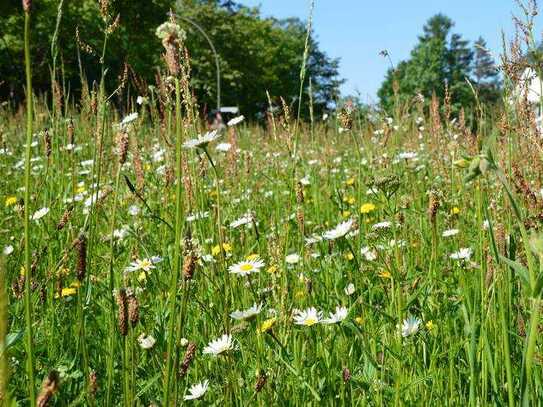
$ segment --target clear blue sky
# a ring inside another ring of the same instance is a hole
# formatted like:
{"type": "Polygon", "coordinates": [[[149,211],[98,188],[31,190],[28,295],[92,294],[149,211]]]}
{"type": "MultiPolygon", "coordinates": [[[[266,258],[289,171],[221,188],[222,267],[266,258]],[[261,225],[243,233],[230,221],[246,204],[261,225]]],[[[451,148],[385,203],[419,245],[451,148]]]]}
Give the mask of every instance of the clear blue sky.
{"type": "MultiPolygon", "coordinates": [[[[321,46],[330,56],[341,58],[341,75],[347,80],[342,90],[345,95],[359,91],[365,101],[374,101],[389,64],[386,60],[378,55],[382,49],[388,50],[394,63],[406,58],[415,44],[425,22],[432,15],[441,12],[450,17],[455,23],[454,31],[462,34],[464,38],[473,41],[481,35],[486,39],[489,49],[498,56],[501,50],[501,33],[502,29],[510,37],[513,32],[512,13],[521,14],[513,0],[317,0],[314,16],[314,28],[321,46]]],[[[249,6],[261,6],[262,15],[280,18],[296,16],[306,20],[309,9],[309,0],[238,0],[239,3],[249,6]]],[[[537,16],[537,29],[541,26],[541,16],[537,16]]]]}

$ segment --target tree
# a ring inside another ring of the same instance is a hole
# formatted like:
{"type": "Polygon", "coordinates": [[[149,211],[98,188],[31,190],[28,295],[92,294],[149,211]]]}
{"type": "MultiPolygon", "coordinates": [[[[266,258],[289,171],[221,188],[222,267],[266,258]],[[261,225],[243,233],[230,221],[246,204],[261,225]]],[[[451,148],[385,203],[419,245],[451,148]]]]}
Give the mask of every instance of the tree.
{"type": "MultiPolygon", "coordinates": [[[[185,18],[177,20],[187,32],[186,45],[191,57],[192,83],[201,108],[214,108],[216,96],[216,75],[215,60],[207,39],[187,19],[194,21],[204,30],[214,43],[220,58],[223,105],[238,105],[244,115],[251,116],[266,109],[267,103],[266,89],[275,97],[282,96],[290,103],[299,93],[299,74],[304,48],[305,24],[297,19],[279,20],[262,17],[258,8],[245,7],[232,0],[179,0],[176,12],[185,18]]],[[[106,85],[110,92],[117,87],[126,65],[130,67],[130,77],[138,86],[129,91],[131,95],[145,91],[146,84],[154,82],[156,69],[163,67],[161,43],[155,35],[155,28],[166,20],[173,2],[169,0],[110,0],[110,14],[114,19],[118,14],[120,24],[110,36],[105,61],[107,68],[106,85]]],[[[58,68],[62,62],[62,73],[66,87],[76,98],[81,88],[79,60],[88,84],[98,80],[101,72],[100,57],[103,24],[98,2],[94,0],[66,1],[64,5],[58,39],[59,49],[58,68]],[[95,51],[90,53],[79,52],[75,37],[76,27],[82,41],[95,51]]],[[[12,92],[22,99],[24,76],[19,69],[23,60],[23,47],[21,29],[23,22],[20,0],[2,0],[0,6],[0,97],[6,97],[12,92]]],[[[32,44],[34,84],[37,91],[50,91],[51,47],[59,0],[36,0],[32,16],[32,44]]],[[[320,49],[317,41],[312,37],[306,78],[312,78],[316,112],[321,111],[333,103],[339,92],[338,61],[330,58],[320,49]]],[[[306,82],[305,100],[308,100],[306,82]]]]}
{"type": "MultiPolygon", "coordinates": [[[[451,97],[453,113],[458,112],[461,107],[468,108],[474,105],[475,97],[468,81],[474,82],[476,87],[479,82],[473,80],[475,52],[469,47],[469,41],[463,39],[461,35],[450,32],[454,26],[453,21],[441,14],[437,14],[428,20],[423,29],[423,34],[418,38],[418,42],[412,51],[408,60],[400,62],[396,68],[391,68],[387,73],[385,80],[378,92],[381,104],[385,110],[391,111],[395,103],[406,104],[418,94],[423,95],[428,102],[434,94],[443,101],[445,95],[446,86],[451,97]],[[393,91],[396,83],[397,94],[393,91]]],[[[489,101],[486,97],[483,101],[489,101]]]]}
{"type": "Polygon", "coordinates": [[[474,42],[474,75],[475,81],[481,95],[482,99],[496,103],[500,97],[500,90],[501,86],[498,69],[491,55],[487,49],[486,41],[481,36],[474,42]]]}

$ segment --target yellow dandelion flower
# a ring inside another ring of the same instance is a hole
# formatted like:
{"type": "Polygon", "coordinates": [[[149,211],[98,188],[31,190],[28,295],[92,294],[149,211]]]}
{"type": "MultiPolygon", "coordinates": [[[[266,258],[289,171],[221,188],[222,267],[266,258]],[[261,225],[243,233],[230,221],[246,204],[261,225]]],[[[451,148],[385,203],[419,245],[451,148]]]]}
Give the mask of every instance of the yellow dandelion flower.
{"type": "Polygon", "coordinates": [[[275,274],[278,270],[277,266],[273,265],[271,265],[267,270],[266,269],[267,273],[271,274],[275,274]]]}
{"type": "Polygon", "coordinates": [[[354,185],[355,181],[355,179],[354,178],[350,178],[346,180],[345,184],[348,186],[350,186],[354,185]]]}
{"type": "Polygon", "coordinates": [[[55,295],[55,299],[56,298],[71,296],[75,295],[77,293],[77,289],[73,287],[65,287],[67,288],[62,288],[60,295],[58,293],[55,295]]]}
{"type": "Polygon", "coordinates": [[[16,204],[17,200],[16,196],[7,196],[5,200],[5,207],[8,207],[12,205],[16,204]]]}
{"type": "Polygon", "coordinates": [[[349,197],[345,197],[343,198],[343,202],[345,202],[349,204],[349,205],[353,205],[356,201],[357,200],[353,197],[351,196],[349,197]]]}
{"type": "Polygon", "coordinates": [[[362,316],[359,316],[355,318],[355,322],[359,325],[362,325],[363,321],[363,320],[362,316]]]}
{"type": "Polygon", "coordinates": [[[432,332],[436,327],[432,320],[429,320],[425,325],[428,331],[432,332]]]}
{"type": "Polygon", "coordinates": [[[272,328],[275,324],[278,318],[274,317],[264,321],[257,329],[257,333],[265,333],[272,329],[272,328]]]}
{"type": "Polygon", "coordinates": [[[342,216],[343,218],[347,218],[351,216],[351,212],[347,210],[342,212],[342,216]]]}
{"type": "Polygon", "coordinates": [[[86,190],[85,186],[78,186],[75,191],[75,192],[79,194],[80,193],[82,193],[86,191],[86,190]]]}
{"type": "MultiPolygon", "coordinates": [[[[215,256],[219,255],[220,253],[220,245],[217,245],[212,248],[212,255],[215,256]]],[[[228,243],[223,243],[223,249],[226,253],[231,252],[232,248],[232,246],[228,243]]]]}
{"type": "Polygon", "coordinates": [[[375,210],[376,208],[376,206],[372,203],[364,203],[360,208],[360,213],[365,214],[367,214],[375,210]]]}
{"type": "Polygon", "coordinates": [[[346,254],[345,252],[345,259],[349,260],[347,261],[352,261],[354,258],[353,254],[351,252],[347,252],[346,254]]]}
{"type": "Polygon", "coordinates": [[[255,260],[259,258],[260,256],[257,254],[251,254],[247,256],[246,255],[246,260],[249,261],[255,260]]]}
{"type": "Polygon", "coordinates": [[[391,279],[392,277],[390,272],[385,270],[382,271],[378,273],[379,277],[387,279],[391,279]]]}
{"type": "Polygon", "coordinates": [[[300,290],[295,293],[295,298],[300,299],[298,298],[303,298],[305,296],[305,292],[304,290],[300,290]]]}
{"type": "Polygon", "coordinates": [[[147,164],[144,164],[144,169],[145,171],[149,171],[151,169],[151,165],[149,163],[145,163],[147,164]]]}
{"type": "Polygon", "coordinates": [[[451,210],[451,214],[456,215],[457,215],[461,212],[460,209],[461,208],[459,208],[455,206],[455,208],[454,206],[451,210]]]}

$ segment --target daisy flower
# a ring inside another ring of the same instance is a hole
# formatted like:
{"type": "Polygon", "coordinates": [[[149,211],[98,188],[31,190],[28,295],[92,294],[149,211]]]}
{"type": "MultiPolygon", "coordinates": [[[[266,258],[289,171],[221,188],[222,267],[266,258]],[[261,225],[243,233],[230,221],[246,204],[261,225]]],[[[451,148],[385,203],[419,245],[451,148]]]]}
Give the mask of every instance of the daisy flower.
{"type": "Polygon", "coordinates": [[[347,316],[348,315],[348,311],[346,307],[338,306],[337,306],[334,313],[331,312],[329,318],[323,320],[322,323],[327,324],[333,324],[342,322],[347,316]]]}
{"type": "Polygon", "coordinates": [[[355,286],[353,283],[349,283],[345,288],[344,291],[346,295],[351,296],[356,291],[355,286]]]}
{"type": "Polygon", "coordinates": [[[350,231],[353,226],[354,222],[351,218],[347,221],[343,222],[339,224],[333,229],[328,231],[323,234],[324,239],[329,240],[335,240],[345,236],[350,231]]]}
{"type": "Polygon", "coordinates": [[[242,261],[230,266],[229,271],[230,273],[235,274],[242,276],[247,276],[253,273],[258,273],[262,267],[266,264],[260,259],[256,258],[251,260],[242,261]]]}
{"type": "Polygon", "coordinates": [[[8,256],[13,253],[14,249],[15,248],[11,245],[6,245],[3,250],[3,254],[6,256],[8,256]]]}
{"type": "Polygon", "coordinates": [[[199,135],[196,139],[192,139],[184,143],[183,147],[187,149],[202,148],[202,149],[206,148],[208,144],[218,139],[220,135],[217,130],[215,130],[208,132],[204,136],[199,135]]]}
{"type": "Polygon", "coordinates": [[[191,386],[189,389],[189,394],[188,394],[184,396],[184,400],[193,400],[201,398],[206,392],[208,389],[208,384],[209,384],[208,380],[204,380],[204,381],[191,386]]]}
{"type": "Polygon", "coordinates": [[[203,354],[210,354],[214,356],[217,356],[223,353],[234,349],[234,345],[233,341],[232,336],[228,334],[224,334],[219,338],[212,341],[203,349],[203,354]]]}
{"type": "Polygon", "coordinates": [[[31,216],[31,220],[38,220],[42,218],[49,213],[49,208],[45,207],[38,210],[31,216]]]}
{"type": "Polygon", "coordinates": [[[237,117],[236,117],[230,120],[227,124],[229,127],[234,126],[244,121],[245,117],[242,115],[237,117]]]}
{"type": "Polygon", "coordinates": [[[142,260],[138,259],[132,262],[131,262],[129,266],[125,268],[125,272],[130,272],[141,271],[148,272],[151,270],[156,268],[155,264],[160,262],[163,259],[157,256],[151,258],[147,258],[142,260]]]}
{"type": "Polygon", "coordinates": [[[295,324],[300,325],[308,326],[309,327],[317,324],[322,321],[322,311],[317,311],[313,306],[305,310],[295,310],[293,317],[295,324]]]}
{"type": "Polygon", "coordinates": [[[449,229],[442,232],[442,237],[448,237],[453,236],[459,233],[459,230],[457,229],[449,229]]]}
{"type": "Polygon", "coordinates": [[[216,147],[215,149],[218,151],[223,152],[228,152],[231,148],[231,144],[229,143],[223,142],[225,143],[219,143],[216,147]]]}
{"type": "Polygon", "coordinates": [[[143,332],[137,339],[139,346],[144,349],[149,349],[153,347],[156,342],[156,340],[153,336],[144,334],[143,332]]]}
{"type": "Polygon", "coordinates": [[[472,254],[472,249],[470,248],[461,248],[460,250],[456,252],[451,254],[449,257],[454,260],[469,260],[472,254]]]}
{"type": "Polygon", "coordinates": [[[235,228],[252,223],[252,222],[254,218],[252,214],[248,212],[244,215],[236,220],[230,223],[230,227],[235,229],[235,228]]]}
{"type": "Polygon", "coordinates": [[[245,310],[239,311],[241,310],[237,310],[229,314],[232,319],[239,320],[246,320],[254,318],[254,317],[260,313],[262,309],[262,305],[260,304],[257,305],[256,302],[253,306],[245,310]]]}
{"type": "Polygon", "coordinates": [[[391,222],[389,221],[382,221],[384,222],[380,222],[373,225],[372,228],[373,230],[384,229],[388,228],[391,226],[391,222]]]}
{"type": "Polygon", "coordinates": [[[415,334],[418,332],[420,325],[422,321],[418,318],[414,317],[409,317],[404,320],[401,327],[401,334],[403,337],[407,337],[415,334]]]}
{"type": "Polygon", "coordinates": [[[365,246],[361,248],[361,253],[367,261],[373,261],[377,259],[377,253],[369,247],[367,246],[365,246]]]}
{"type": "Polygon", "coordinates": [[[288,264],[296,264],[300,262],[301,258],[298,254],[294,253],[290,254],[285,257],[285,262],[288,264]]]}

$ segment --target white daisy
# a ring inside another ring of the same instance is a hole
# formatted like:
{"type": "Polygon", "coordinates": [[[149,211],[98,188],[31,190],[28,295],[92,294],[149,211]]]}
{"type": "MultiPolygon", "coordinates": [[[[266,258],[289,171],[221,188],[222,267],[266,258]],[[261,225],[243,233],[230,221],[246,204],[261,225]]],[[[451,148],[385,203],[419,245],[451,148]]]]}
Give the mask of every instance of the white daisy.
{"type": "Polygon", "coordinates": [[[234,344],[232,338],[232,336],[228,334],[224,334],[219,338],[210,342],[203,350],[203,354],[210,354],[214,356],[217,356],[223,353],[234,349],[234,344]]]}
{"type": "Polygon", "coordinates": [[[345,288],[344,291],[346,295],[351,296],[356,291],[355,286],[353,283],[349,283],[345,288]]]}
{"type": "Polygon", "coordinates": [[[230,223],[230,227],[235,229],[235,228],[252,223],[252,222],[254,218],[252,214],[248,212],[244,215],[236,220],[230,223]]]}
{"type": "Polygon", "coordinates": [[[202,136],[198,136],[198,138],[189,140],[183,144],[183,147],[187,149],[202,148],[206,148],[208,144],[218,139],[220,135],[217,130],[215,130],[208,132],[202,136]]]}
{"type": "Polygon", "coordinates": [[[201,398],[206,392],[208,389],[208,384],[209,384],[208,380],[204,380],[204,381],[191,386],[189,389],[189,394],[188,394],[184,396],[184,400],[193,400],[201,398]]]}
{"type": "Polygon", "coordinates": [[[15,248],[11,245],[6,245],[3,250],[3,254],[6,256],[8,256],[13,253],[14,249],[15,248]]]}
{"type": "Polygon", "coordinates": [[[339,224],[333,229],[328,231],[323,234],[324,239],[329,240],[335,240],[345,236],[351,229],[353,225],[354,221],[351,219],[347,220],[349,221],[342,222],[339,224]]]}
{"type": "Polygon", "coordinates": [[[417,158],[417,153],[415,152],[403,152],[399,154],[398,155],[398,159],[403,159],[407,160],[409,159],[413,159],[417,158]]]}
{"type": "Polygon", "coordinates": [[[322,241],[322,237],[317,235],[312,235],[310,236],[305,238],[305,242],[307,246],[309,246],[311,245],[319,242],[322,241]]]}
{"type": "Polygon", "coordinates": [[[310,326],[317,324],[322,321],[322,311],[317,311],[313,306],[305,310],[295,310],[293,317],[295,324],[299,325],[310,326]]]}
{"type": "Polygon", "coordinates": [[[231,144],[229,143],[223,142],[225,143],[220,143],[216,146],[216,150],[222,152],[228,152],[231,148],[231,144]]]}
{"type": "Polygon", "coordinates": [[[245,117],[242,115],[237,117],[236,117],[230,120],[227,124],[229,127],[234,126],[244,121],[245,117]]]}
{"type": "Polygon", "coordinates": [[[258,273],[262,267],[266,264],[258,258],[250,260],[242,261],[232,265],[229,268],[229,273],[236,274],[242,276],[247,276],[253,273],[258,273]]]}
{"type": "Polygon", "coordinates": [[[139,113],[135,112],[124,117],[120,124],[121,129],[122,128],[125,128],[126,126],[134,121],[138,118],[138,114],[139,113]]]}
{"type": "Polygon", "coordinates": [[[49,213],[49,208],[45,207],[38,210],[31,216],[31,220],[38,220],[42,218],[49,213]]]}
{"type": "Polygon", "coordinates": [[[369,247],[367,246],[365,246],[361,248],[361,253],[367,261],[373,261],[377,259],[377,253],[369,247]]]}
{"type": "Polygon", "coordinates": [[[443,231],[442,236],[443,237],[448,237],[453,236],[459,233],[459,230],[457,229],[450,229],[443,231]]]}
{"type": "Polygon", "coordinates": [[[140,347],[144,349],[148,349],[152,348],[155,344],[156,340],[153,336],[142,333],[142,334],[138,336],[137,340],[140,347]]]}
{"type": "Polygon", "coordinates": [[[382,221],[384,222],[380,222],[373,225],[372,228],[373,230],[384,229],[388,228],[391,226],[391,222],[389,221],[382,221]]]}
{"type": "Polygon", "coordinates": [[[147,258],[142,260],[138,259],[130,263],[130,265],[125,268],[125,272],[130,272],[141,271],[148,272],[151,270],[156,268],[155,264],[161,262],[162,258],[157,256],[153,256],[155,257],[147,258]]]}
{"type": "Polygon", "coordinates": [[[338,306],[337,306],[335,310],[335,313],[330,313],[330,317],[326,319],[323,320],[322,323],[327,324],[333,324],[342,322],[347,316],[348,315],[348,311],[346,307],[338,306]]]}
{"type": "Polygon", "coordinates": [[[245,310],[239,311],[241,310],[237,310],[229,314],[232,319],[239,320],[245,320],[254,318],[254,317],[260,313],[262,309],[262,305],[260,304],[254,304],[253,306],[245,310]]]}
{"type": "Polygon", "coordinates": [[[452,253],[449,257],[454,260],[469,260],[472,254],[472,249],[470,248],[461,248],[458,252],[452,253]]]}
{"type": "Polygon", "coordinates": [[[137,216],[140,212],[140,208],[136,205],[131,205],[128,209],[128,213],[132,216],[137,216]]]}
{"type": "Polygon", "coordinates": [[[294,253],[290,254],[285,257],[285,262],[288,264],[296,264],[300,262],[301,258],[298,254],[294,253]]]}
{"type": "Polygon", "coordinates": [[[414,317],[410,317],[405,319],[402,324],[401,329],[401,334],[403,337],[407,337],[416,334],[419,329],[420,325],[422,321],[418,318],[414,317]]]}

